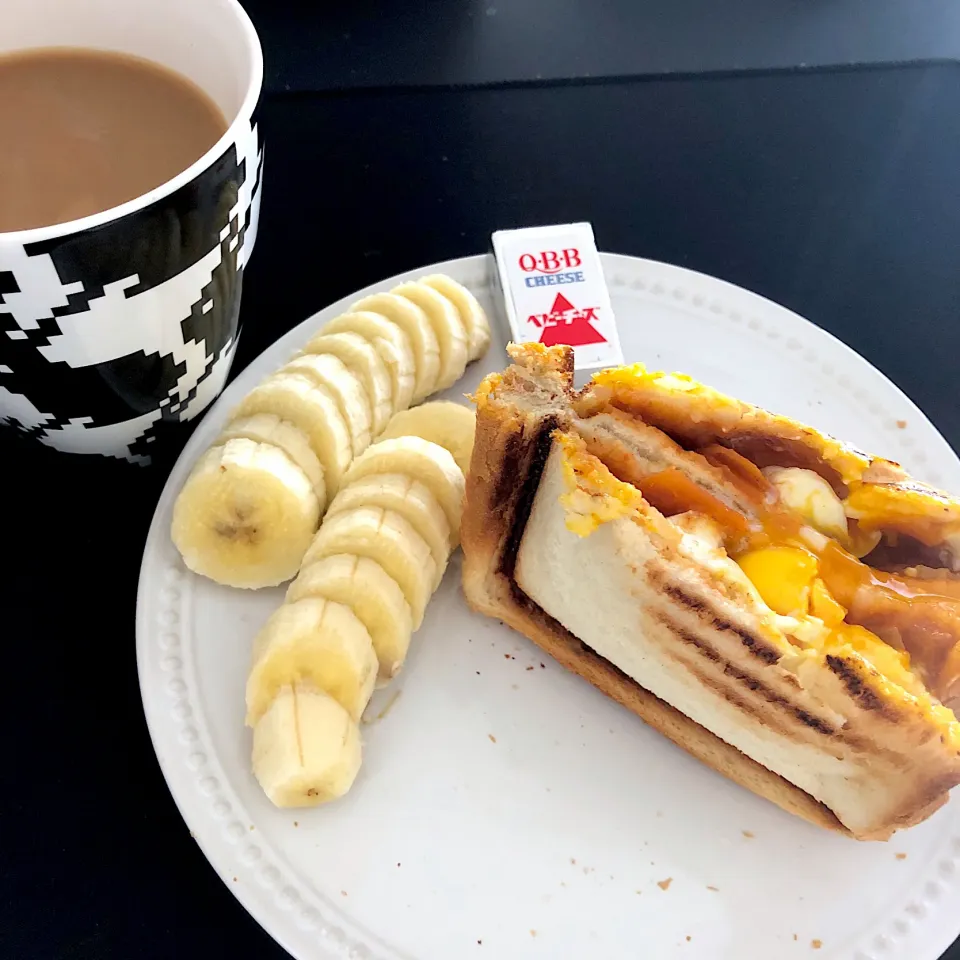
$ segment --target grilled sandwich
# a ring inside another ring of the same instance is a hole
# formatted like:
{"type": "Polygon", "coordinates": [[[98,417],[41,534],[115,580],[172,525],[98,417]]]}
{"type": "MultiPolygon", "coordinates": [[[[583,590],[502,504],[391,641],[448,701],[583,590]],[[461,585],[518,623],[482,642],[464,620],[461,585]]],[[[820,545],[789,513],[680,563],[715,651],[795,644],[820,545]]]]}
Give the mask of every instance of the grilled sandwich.
{"type": "Polygon", "coordinates": [[[649,372],[641,364],[602,371],[581,392],[573,389],[571,349],[511,345],[512,366],[485,379],[477,393],[477,428],[462,524],[464,591],[474,609],[502,620],[716,771],[808,821],[862,839],[883,839],[932,815],[960,780],[960,725],[950,706],[960,701],[960,500],[912,480],[898,464],[872,456],[799,423],[721,394],[687,377],[649,372]]]}

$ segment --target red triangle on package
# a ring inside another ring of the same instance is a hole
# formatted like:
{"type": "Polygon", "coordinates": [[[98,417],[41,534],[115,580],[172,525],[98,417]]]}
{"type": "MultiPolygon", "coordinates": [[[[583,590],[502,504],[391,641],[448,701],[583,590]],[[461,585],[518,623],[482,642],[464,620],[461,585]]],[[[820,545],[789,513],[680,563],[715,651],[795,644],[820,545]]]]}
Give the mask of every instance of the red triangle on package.
{"type": "Polygon", "coordinates": [[[560,314],[575,310],[574,306],[559,292],[556,297],[553,305],[550,311],[551,314],[560,314]]]}
{"type": "Polygon", "coordinates": [[[539,342],[547,347],[562,344],[573,346],[581,346],[606,342],[605,338],[582,315],[578,315],[569,323],[553,325],[544,327],[539,342]]]}

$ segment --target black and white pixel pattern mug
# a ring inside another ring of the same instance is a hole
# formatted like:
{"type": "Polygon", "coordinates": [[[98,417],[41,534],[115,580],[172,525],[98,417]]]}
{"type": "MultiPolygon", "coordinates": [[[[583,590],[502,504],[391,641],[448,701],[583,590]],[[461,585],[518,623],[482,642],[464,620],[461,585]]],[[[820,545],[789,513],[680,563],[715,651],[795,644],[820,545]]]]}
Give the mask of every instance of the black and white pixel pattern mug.
{"type": "Polygon", "coordinates": [[[264,73],[257,33],[237,0],[3,0],[0,53],[40,47],[67,46],[117,51],[145,57],[187,75],[218,104],[230,125],[222,138],[192,166],[150,193],[100,214],[50,227],[0,234],[0,420],[61,451],[106,455],[147,464],[159,424],[192,419],[204,410],[223,388],[235,351],[243,271],[253,248],[257,230],[263,155],[255,115],[264,73]]]}

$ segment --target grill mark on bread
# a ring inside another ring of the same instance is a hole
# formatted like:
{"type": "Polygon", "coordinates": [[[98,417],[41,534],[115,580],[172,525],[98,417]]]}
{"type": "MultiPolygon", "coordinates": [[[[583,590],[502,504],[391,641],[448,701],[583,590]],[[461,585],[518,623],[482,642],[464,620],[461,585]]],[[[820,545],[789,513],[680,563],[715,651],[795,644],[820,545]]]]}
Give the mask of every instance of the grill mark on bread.
{"type": "Polygon", "coordinates": [[[511,501],[514,490],[516,480],[525,448],[522,431],[512,432],[503,446],[502,458],[504,467],[498,474],[492,497],[491,508],[496,511],[511,501]]]}
{"type": "Polygon", "coordinates": [[[835,735],[837,731],[831,723],[790,702],[787,698],[777,693],[757,679],[729,663],[725,668],[725,673],[741,682],[770,702],[779,706],[790,712],[800,723],[821,734],[831,737],[835,735]]]}
{"type": "Polygon", "coordinates": [[[744,647],[753,657],[767,665],[773,665],[780,660],[780,652],[761,638],[747,630],[716,614],[705,600],[688,593],[676,584],[662,583],[662,588],[665,594],[719,632],[730,632],[737,636],[744,647]]]}
{"type": "Polygon", "coordinates": [[[707,643],[674,620],[669,614],[662,610],[649,610],[650,615],[687,645],[694,647],[707,659],[714,663],[719,663],[722,658],[713,646],[707,643]]]}
{"type": "Polygon", "coordinates": [[[535,436],[528,436],[525,431],[510,438],[504,456],[505,466],[501,476],[513,481],[507,494],[508,498],[514,499],[515,507],[510,529],[501,555],[498,573],[506,577],[513,588],[517,555],[552,444],[552,434],[558,424],[558,418],[554,415],[548,415],[539,422],[535,436]],[[516,482],[518,477],[523,477],[521,489],[516,493],[516,482]],[[528,468],[524,472],[523,464],[528,458],[528,468]]]}
{"type": "Polygon", "coordinates": [[[724,699],[761,726],[781,734],[786,732],[785,726],[777,721],[776,717],[769,714],[739,695],[727,686],[721,684],[704,672],[689,664],[685,665],[704,687],[715,689],[724,699]]]}
{"type": "MultiPolygon", "coordinates": [[[[729,662],[710,644],[678,623],[665,611],[651,611],[652,615],[686,645],[694,648],[708,660],[722,666],[724,675],[740,683],[769,703],[775,705],[803,725],[827,736],[834,736],[837,731],[830,723],[791,702],[788,698],[778,693],[760,679],[729,662]]],[[[702,683],[718,690],[723,697],[765,726],[782,730],[779,724],[772,723],[769,715],[758,710],[746,701],[735,695],[733,691],[692,666],[686,664],[702,683]]]]}
{"type": "Polygon", "coordinates": [[[896,710],[867,685],[863,681],[856,670],[849,666],[845,660],[829,653],[824,659],[829,668],[843,683],[848,693],[862,709],[877,713],[893,723],[898,719],[896,710]]]}
{"type": "MultiPolygon", "coordinates": [[[[720,682],[715,674],[710,674],[693,663],[686,660],[680,660],[681,664],[693,674],[704,687],[714,689],[725,700],[763,726],[783,732],[785,728],[771,717],[737,694],[735,690],[720,682]]],[[[650,610],[650,615],[688,647],[695,649],[698,654],[722,670],[725,675],[734,676],[729,670],[730,665],[717,651],[713,646],[679,624],[663,610],[650,610]]]]}

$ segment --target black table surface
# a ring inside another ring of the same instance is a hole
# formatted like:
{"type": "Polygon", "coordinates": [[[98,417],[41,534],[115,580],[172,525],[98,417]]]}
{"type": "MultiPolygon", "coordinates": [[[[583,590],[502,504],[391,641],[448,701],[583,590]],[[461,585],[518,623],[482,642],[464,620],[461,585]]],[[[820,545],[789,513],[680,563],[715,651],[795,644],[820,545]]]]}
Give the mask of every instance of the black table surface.
{"type": "Polygon", "coordinates": [[[242,0],[258,27],[269,54],[265,80],[268,90],[316,90],[513,82],[517,81],[692,74],[720,71],[912,62],[960,58],[960,6],[953,0],[724,0],[549,0],[360,0],[339,6],[306,0],[242,0]]]}
{"type": "MultiPolygon", "coordinates": [[[[262,123],[268,145],[260,233],[245,285],[237,372],[271,342],[310,313],[370,282],[429,262],[484,251],[494,228],[589,219],[604,249],[677,263],[733,281],[790,307],[842,338],[890,376],[922,406],[956,448],[960,438],[954,379],[960,339],[960,279],[955,252],[960,234],[960,67],[944,64],[855,70],[463,88],[311,92],[274,90],[263,101],[262,123]]],[[[6,678],[0,804],[0,957],[103,959],[285,956],[225,889],[189,835],[160,774],[147,733],[135,674],[134,621],[138,569],[148,523],[173,458],[189,431],[172,435],[152,468],[30,450],[0,430],[4,514],[1,636],[6,678]]]]}

